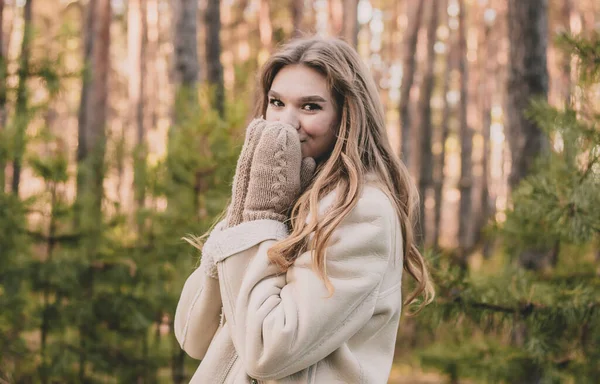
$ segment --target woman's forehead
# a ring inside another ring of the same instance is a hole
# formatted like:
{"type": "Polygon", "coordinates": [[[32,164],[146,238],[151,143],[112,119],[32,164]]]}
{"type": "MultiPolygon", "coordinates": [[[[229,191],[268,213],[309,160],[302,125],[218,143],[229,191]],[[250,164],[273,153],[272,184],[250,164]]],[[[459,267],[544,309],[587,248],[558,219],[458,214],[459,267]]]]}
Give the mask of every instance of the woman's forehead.
{"type": "Polygon", "coordinates": [[[275,77],[271,85],[270,91],[278,95],[292,97],[320,96],[323,98],[329,98],[330,93],[328,89],[327,78],[316,70],[304,65],[290,65],[282,68],[275,77]]]}

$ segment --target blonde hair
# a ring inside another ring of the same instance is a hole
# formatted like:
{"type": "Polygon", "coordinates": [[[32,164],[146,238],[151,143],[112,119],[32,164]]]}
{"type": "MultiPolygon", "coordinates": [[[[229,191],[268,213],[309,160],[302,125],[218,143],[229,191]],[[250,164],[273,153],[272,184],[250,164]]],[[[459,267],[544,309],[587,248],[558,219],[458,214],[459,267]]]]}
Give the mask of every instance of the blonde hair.
{"type": "Polygon", "coordinates": [[[418,296],[424,295],[414,314],[433,300],[434,290],[425,261],[415,244],[414,229],[418,210],[419,198],[417,189],[406,167],[393,152],[387,135],[383,108],[373,77],[356,51],[343,40],[336,38],[309,37],[292,40],[270,57],[264,65],[260,74],[255,116],[265,116],[268,103],[268,92],[278,71],[287,65],[302,64],[317,71],[326,77],[328,87],[334,99],[339,116],[338,136],[331,154],[318,166],[316,176],[298,199],[290,212],[291,233],[289,237],[274,244],[268,252],[269,259],[284,271],[290,267],[299,253],[306,250],[309,235],[314,232],[313,245],[313,267],[332,294],[333,288],[326,274],[326,247],[335,229],[357,204],[367,173],[374,173],[395,207],[401,223],[404,252],[404,269],[416,280],[416,287],[404,301],[405,305],[416,302],[418,296]],[[336,200],[321,220],[317,220],[318,201],[336,188],[338,192],[336,200]],[[311,220],[305,223],[310,212],[311,220]]]}

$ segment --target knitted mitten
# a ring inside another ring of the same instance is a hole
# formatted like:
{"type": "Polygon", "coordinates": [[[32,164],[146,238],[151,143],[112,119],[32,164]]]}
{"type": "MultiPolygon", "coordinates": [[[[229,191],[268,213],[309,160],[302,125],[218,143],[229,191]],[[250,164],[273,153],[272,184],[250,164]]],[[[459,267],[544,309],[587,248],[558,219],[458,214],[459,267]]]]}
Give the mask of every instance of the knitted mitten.
{"type": "Polygon", "coordinates": [[[278,122],[267,123],[264,128],[253,157],[251,166],[249,183],[243,213],[243,220],[248,221],[262,219],[270,219],[285,222],[287,218],[287,212],[291,207],[301,191],[302,187],[306,185],[314,173],[316,165],[314,159],[308,157],[302,160],[301,145],[298,134],[292,126],[278,122]]]}
{"type": "MultiPolygon", "coordinates": [[[[261,132],[266,124],[265,120],[261,118],[253,119],[246,129],[245,141],[238,160],[232,188],[232,200],[227,210],[227,214],[220,229],[232,227],[241,223],[243,219],[242,214],[244,207],[250,174],[250,167],[255,149],[259,141],[261,132]]],[[[214,261],[210,255],[202,251],[202,259],[201,266],[207,275],[215,279],[218,279],[217,269],[214,261]]]]}
{"type": "Polygon", "coordinates": [[[252,159],[262,131],[267,123],[263,118],[256,118],[248,126],[246,132],[245,141],[238,160],[232,188],[232,198],[225,221],[225,228],[232,227],[239,224],[243,221],[242,211],[243,212],[250,176],[250,170],[252,159]]]}

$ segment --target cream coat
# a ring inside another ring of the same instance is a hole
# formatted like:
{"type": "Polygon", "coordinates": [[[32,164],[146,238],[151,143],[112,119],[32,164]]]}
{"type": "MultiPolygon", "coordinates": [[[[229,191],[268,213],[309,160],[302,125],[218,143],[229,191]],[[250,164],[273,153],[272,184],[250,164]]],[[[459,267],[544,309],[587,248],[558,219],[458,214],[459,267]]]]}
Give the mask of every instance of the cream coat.
{"type": "MultiPolygon", "coordinates": [[[[389,198],[379,187],[367,183],[355,208],[336,229],[327,248],[327,273],[335,289],[331,298],[324,284],[313,270],[310,252],[301,254],[287,273],[282,274],[268,261],[267,251],[272,244],[288,235],[285,225],[273,220],[256,220],[225,229],[219,224],[210,235],[203,249],[204,256],[209,254],[216,260],[219,280],[206,276],[202,267],[193,272],[185,283],[174,319],[175,335],[181,346],[191,357],[202,360],[191,382],[212,384],[231,383],[353,383],[386,384],[390,372],[401,309],[402,241],[400,224],[389,198]],[[227,321],[221,322],[221,308],[227,321]]],[[[319,210],[321,215],[336,197],[332,193],[320,201],[319,210]]]]}

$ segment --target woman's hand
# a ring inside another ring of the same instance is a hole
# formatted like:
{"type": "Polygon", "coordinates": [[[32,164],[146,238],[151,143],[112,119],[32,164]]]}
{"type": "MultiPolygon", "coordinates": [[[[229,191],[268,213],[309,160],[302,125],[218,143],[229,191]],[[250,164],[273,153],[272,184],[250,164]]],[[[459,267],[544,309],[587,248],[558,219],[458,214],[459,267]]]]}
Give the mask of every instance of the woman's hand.
{"type": "MultiPolygon", "coordinates": [[[[263,219],[271,219],[283,222],[287,221],[287,212],[291,207],[300,193],[310,181],[314,174],[316,165],[314,159],[309,157],[302,159],[301,146],[298,134],[292,126],[278,122],[268,122],[261,118],[252,121],[247,128],[244,145],[238,159],[232,190],[232,197],[222,229],[232,227],[247,221],[263,219]]],[[[202,265],[207,275],[218,280],[217,270],[214,261],[203,253],[202,265]]]]}
{"type": "MultiPolygon", "coordinates": [[[[239,224],[243,221],[243,213],[250,175],[250,168],[255,149],[258,144],[261,134],[267,122],[261,118],[257,118],[252,120],[246,129],[245,140],[237,163],[232,190],[232,197],[231,202],[227,210],[227,214],[222,224],[222,229],[232,227],[239,224]]],[[[202,252],[202,258],[201,265],[207,275],[214,279],[218,279],[218,274],[215,262],[210,256],[202,252]]]]}
{"type": "Polygon", "coordinates": [[[302,190],[314,175],[316,165],[314,159],[309,157],[302,159],[301,145],[298,133],[292,126],[278,122],[268,122],[263,130],[255,150],[250,169],[250,177],[243,212],[243,221],[249,221],[261,219],[270,219],[285,222],[287,218],[287,213],[302,190]]]}
{"type": "Polygon", "coordinates": [[[242,213],[244,208],[249,182],[251,165],[254,153],[262,133],[267,121],[261,118],[255,118],[248,126],[246,130],[245,141],[238,160],[232,188],[232,198],[225,221],[225,227],[232,227],[239,224],[243,221],[243,217],[242,213]]]}

